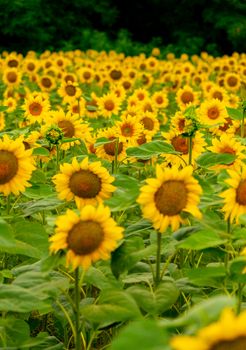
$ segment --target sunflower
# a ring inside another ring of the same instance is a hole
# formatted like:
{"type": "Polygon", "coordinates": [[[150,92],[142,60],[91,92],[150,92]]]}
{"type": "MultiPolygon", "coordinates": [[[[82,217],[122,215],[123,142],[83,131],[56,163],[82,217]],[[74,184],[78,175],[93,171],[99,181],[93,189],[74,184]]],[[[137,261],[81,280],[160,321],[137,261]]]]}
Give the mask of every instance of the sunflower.
{"type": "Polygon", "coordinates": [[[202,123],[208,126],[217,126],[215,125],[220,124],[224,125],[226,122],[226,118],[228,118],[228,114],[226,108],[225,109],[225,104],[217,99],[214,99],[203,102],[198,109],[198,114],[202,123]]]}
{"type": "Polygon", "coordinates": [[[70,72],[64,72],[62,76],[62,80],[67,83],[70,81],[72,82],[76,82],[77,81],[77,77],[74,73],[70,72]]]}
{"type": "MultiPolygon", "coordinates": [[[[48,129],[53,125],[57,125],[61,129],[63,133],[65,138],[70,138],[68,139],[76,138],[74,139],[80,138],[86,140],[89,132],[89,128],[87,124],[81,122],[81,120],[79,116],[75,114],[75,115],[69,112],[65,114],[63,110],[57,111],[51,111],[50,116],[42,130],[42,133],[45,134],[48,129]]],[[[76,144],[80,144],[80,140],[76,140],[74,141],[66,142],[61,145],[61,150],[67,150],[76,144]]]]}
{"type": "Polygon", "coordinates": [[[121,69],[117,67],[112,67],[108,73],[108,76],[111,82],[118,82],[122,79],[123,75],[123,73],[121,69]]]}
{"type": "Polygon", "coordinates": [[[149,94],[148,90],[147,90],[144,88],[138,88],[137,90],[136,88],[132,96],[133,97],[137,97],[135,98],[139,101],[143,101],[148,98],[150,94],[149,94]]]}
{"type": "Polygon", "coordinates": [[[155,135],[158,130],[159,130],[160,126],[160,124],[155,113],[147,112],[139,114],[139,119],[138,117],[139,122],[143,125],[144,131],[144,132],[148,134],[155,135]]]}
{"type": "Polygon", "coordinates": [[[176,97],[176,101],[180,108],[181,109],[185,109],[190,106],[193,105],[197,106],[199,102],[198,93],[193,90],[189,85],[185,85],[184,87],[179,89],[177,92],[176,97]]]}
{"type": "Polygon", "coordinates": [[[173,117],[171,119],[171,128],[176,131],[180,133],[183,133],[187,123],[187,120],[183,113],[181,111],[177,111],[173,117]]]}
{"type": "Polygon", "coordinates": [[[30,180],[33,170],[35,170],[34,161],[31,155],[32,151],[30,150],[25,150],[24,144],[22,142],[22,138],[17,138],[16,140],[12,140],[5,134],[0,142],[0,192],[7,196],[11,193],[17,195],[21,192],[24,192],[26,187],[32,186],[27,182],[30,180]]]}
{"type": "Polygon", "coordinates": [[[217,85],[215,85],[210,88],[207,98],[208,96],[208,99],[217,99],[221,102],[222,102],[226,105],[228,105],[228,94],[226,90],[222,87],[217,85]]]}
{"type": "Polygon", "coordinates": [[[238,142],[231,134],[231,136],[227,134],[222,134],[222,135],[219,140],[214,138],[213,140],[212,138],[212,146],[208,147],[207,149],[214,153],[225,154],[230,154],[235,155],[235,159],[231,164],[223,165],[216,165],[210,168],[213,170],[227,169],[231,169],[236,171],[240,171],[240,170],[243,165],[243,161],[246,157],[243,153],[245,149],[245,146],[242,146],[240,142],[238,142]]]}
{"type": "Polygon", "coordinates": [[[136,117],[129,115],[122,116],[121,121],[116,122],[115,126],[119,131],[119,140],[124,142],[128,142],[129,145],[135,145],[137,144],[137,140],[140,136],[143,131],[143,125],[139,122],[138,117],[134,116],[136,117]]]}
{"type": "Polygon", "coordinates": [[[25,102],[22,108],[23,108],[25,112],[24,114],[28,119],[31,123],[35,123],[36,121],[40,123],[47,117],[50,107],[50,105],[48,99],[43,99],[41,95],[39,95],[35,97],[32,95],[28,95],[30,96],[25,99],[25,102]]]}
{"type": "Polygon", "coordinates": [[[226,183],[230,185],[230,188],[226,190],[220,195],[224,200],[225,203],[222,209],[223,212],[225,212],[225,217],[226,221],[229,217],[231,224],[235,220],[238,224],[238,219],[240,215],[246,213],[246,168],[244,165],[240,172],[232,170],[227,170],[228,174],[229,174],[230,178],[225,180],[226,183]]]}
{"type": "Polygon", "coordinates": [[[5,65],[9,68],[18,68],[20,65],[20,63],[22,59],[22,55],[17,55],[16,53],[13,53],[9,54],[5,60],[5,65]]]}
{"type": "Polygon", "coordinates": [[[171,345],[173,350],[237,350],[241,350],[246,349],[246,332],[245,327],[246,317],[246,313],[245,311],[240,314],[236,316],[232,310],[227,308],[223,311],[219,320],[207,326],[199,331],[197,335],[193,336],[183,335],[176,336],[171,339],[171,345]]]}
{"type": "Polygon", "coordinates": [[[52,91],[55,87],[56,86],[54,78],[48,75],[43,75],[39,77],[37,81],[38,85],[42,91],[47,92],[48,92],[52,91]]]}
{"type": "MultiPolygon", "coordinates": [[[[184,136],[177,131],[173,129],[166,133],[162,133],[162,135],[167,143],[172,144],[174,150],[180,153],[180,157],[170,154],[162,154],[164,155],[168,163],[169,162],[177,166],[183,166],[185,162],[187,165],[189,160],[189,156],[188,151],[189,153],[188,144],[188,138],[184,136]]],[[[193,162],[197,159],[200,154],[205,150],[206,143],[201,133],[200,132],[196,132],[194,137],[192,139],[192,158],[193,162]]]]}
{"type": "Polygon", "coordinates": [[[95,205],[110,197],[111,193],[115,191],[115,187],[111,183],[115,180],[102,165],[101,167],[101,162],[97,162],[89,163],[87,156],[80,164],[74,157],[71,164],[66,163],[60,166],[61,173],[58,174],[53,177],[53,181],[56,186],[56,190],[60,199],[68,201],[75,199],[76,204],[79,209],[88,204],[95,205]]]}
{"type": "Polygon", "coordinates": [[[19,85],[21,81],[21,73],[15,68],[9,68],[4,70],[2,79],[5,84],[10,87],[14,87],[19,85]]]}
{"type": "Polygon", "coordinates": [[[9,108],[5,111],[8,113],[12,113],[11,112],[15,111],[16,107],[17,107],[17,103],[16,99],[15,99],[11,97],[8,98],[3,101],[3,105],[8,107],[9,108]]]}
{"type": "Polygon", "coordinates": [[[102,116],[106,118],[110,118],[113,115],[118,114],[120,107],[120,103],[121,103],[117,96],[113,93],[109,93],[105,95],[104,95],[98,99],[98,102],[99,112],[102,116]]]}
{"type": "Polygon", "coordinates": [[[228,90],[232,92],[237,92],[240,88],[240,76],[238,74],[229,72],[231,73],[227,73],[224,78],[224,87],[228,90]]]}
{"type": "Polygon", "coordinates": [[[123,238],[123,228],[119,227],[115,221],[110,217],[110,210],[107,206],[100,205],[96,208],[90,205],[85,205],[80,211],[79,216],[73,210],[67,210],[66,214],[57,218],[56,223],[56,227],[55,234],[50,239],[51,244],[50,251],[55,253],[60,250],[67,249],[66,262],[67,266],[72,265],[73,269],[82,266],[84,270],[88,269],[92,263],[100,259],[106,260],[110,258],[110,254],[117,246],[117,241],[123,238]]]}
{"type": "Polygon", "coordinates": [[[81,115],[83,112],[85,116],[89,118],[97,118],[99,114],[98,109],[98,102],[99,98],[97,96],[93,91],[90,96],[90,100],[83,98],[83,97],[81,98],[82,110],[81,115]]]}
{"type": "Polygon", "coordinates": [[[168,94],[164,91],[157,91],[151,96],[151,100],[154,102],[154,106],[159,109],[164,108],[166,108],[168,106],[169,102],[167,95],[168,94]]]}
{"type": "Polygon", "coordinates": [[[65,102],[69,103],[69,102],[79,98],[81,96],[82,92],[78,85],[78,83],[69,81],[67,83],[63,81],[60,87],[57,92],[58,92],[59,96],[61,96],[65,102]]]}
{"type": "Polygon", "coordinates": [[[169,168],[164,168],[157,164],[156,169],[156,178],[146,179],[147,184],[141,188],[141,193],[137,200],[137,202],[141,205],[144,218],[149,219],[153,224],[154,228],[162,233],[166,230],[169,225],[171,225],[173,232],[179,228],[180,224],[184,222],[181,216],[182,212],[187,212],[200,219],[201,219],[201,214],[198,207],[202,190],[197,180],[192,177],[192,167],[190,166],[186,167],[181,170],[175,167],[169,168]]]}
{"type": "Polygon", "coordinates": [[[104,144],[97,147],[96,150],[96,154],[98,158],[100,158],[108,160],[111,162],[115,160],[116,152],[118,161],[123,161],[126,157],[126,146],[127,148],[126,142],[123,142],[119,140],[119,131],[114,127],[105,130],[101,130],[98,134],[98,138],[107,138],[110,142],[104,144]]]}
{"type": "Polygon", "coordinates": [[[80,68],[77,74],[78,74],[79,78],[81,83],[85,83],[90,84],[93,82],[95,74],[95,71],[93,69],[86,67],[82,67],[84,68],[80,68]]]}
{"type": "Polygon", "coordinates": [[[27,74],[31,75],[35,74],[38,70],[40,65],[38,61],[38,60],[30,58],[28,58],[23,61],[23,63],[22,68],[24,72],[29,73],[27,74]]]}

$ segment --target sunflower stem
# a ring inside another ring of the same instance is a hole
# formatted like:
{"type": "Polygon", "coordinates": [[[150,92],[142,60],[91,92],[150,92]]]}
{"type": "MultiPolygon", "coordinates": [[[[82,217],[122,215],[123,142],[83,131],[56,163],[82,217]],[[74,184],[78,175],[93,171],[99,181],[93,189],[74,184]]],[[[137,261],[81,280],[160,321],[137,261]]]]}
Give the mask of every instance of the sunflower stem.
{"type": "Polygon", "coordinates": [[[11,201],[10,195],[9,194],[6,198],[7,209],[6,207],[7,215],[11,214],[10,213],[11,201]]]}
{"type": "Polygon", "coordinates": [[[188,149],[189,157],[188,164],[191,165],[192,165],[192,136],[189,136],[188,139],[188,149]]]}
{"type": "Polygon", "coordinates": [[[159,232],[157,232],[157,247],[156,264],[156,271],[155,286],[157,287],[160,281],[160,272],[161,256],[161,233],[159,232]]]}
{"type": "Polygon", "coordinates": [[[80,299],[79,280],[79,270],[78,266],[75,270],[75,332],[76,336],[75,341],[75,350],[81,350],[81,346],[80,329],[80,311],[79,307],[80,299]]]}

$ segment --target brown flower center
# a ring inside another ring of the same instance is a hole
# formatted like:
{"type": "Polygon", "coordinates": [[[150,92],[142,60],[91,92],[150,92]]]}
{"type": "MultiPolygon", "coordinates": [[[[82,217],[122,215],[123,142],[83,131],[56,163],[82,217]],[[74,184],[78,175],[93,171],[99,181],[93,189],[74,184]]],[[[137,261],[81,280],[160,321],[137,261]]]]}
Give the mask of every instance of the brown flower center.
{"type": "Polygon", "coordinates": [[[172,144],[175,150],[184,154],[188,154],[188,144],[187,139],[182,137],[183,136],[175,136],[171,141],[172,144]]]}
{"type": "Polygon", "coordinates": [[[64,79],[67,84],[70,80],[70,82],[74,82],[74,80],[75,80],[73,76],[69,74],[67,74],[64,79]]]}
{"type": "Polygon", "coordinates": [[[153,130],[154,128],[154,123],[152,119],[148,117],[144,117],[141,121],[143,124],[145,129],[149,130],[153,130]]]}
{"type": "Polygon", "coordinates": [[[153,111],[152,107],[150,103],[146,103],[144,106],[143,111],[145,112],[150,111],[148,112],[153,112],[153,111]]]}
{"type": "Polygon", "coordinates": [[[131,124],[126,123],[121,126],[121,131],[123,136],[128,137],[133,135],[133,128],[131,124]]]}
{"type": "Polygon", "coordinates": [[[212,346],[211,350],[241,350],[246,349],[246,337],[244,336],[239,337],[239,338],[231,340],[221,341],[218,343],[212,346]]]}
{"type": "Polygon", "coordinates": [[[185,104],[187,104],[194,101],[194,97],[193,93],[189,91],[186,91],[182,93],[181,98],[182,102],[185,104]]]}
{"type": "Polygon", "coordinates": [[[143,132],[139,138],[138,137],[137,143],[140,145],[146,143],[147,141],[146,137],[144,133],[143,132]]]}
{"type": "Polygon", "coordinates": [[[123,84],[122,83],[124,89],[126,90],[130,89],[131,85],[131,83],[127,81],[124,81],[123,84]]]}
{"type": "Polygon", "coordinates": [[[41,83],[42,81],[42,85],[46,88],[50,88],[52,84],[51,80],[47,77],[43,78],[42,77],[41,83]]]}
{"type": "Polygon", "coordinates": [[[160,213],[164,215],[171,216],[177,215],[185,208],[187,201],[187,190],[183,181],[171,180],[164,182],[155,194],[155,198],[154,198],[156,206],[160,213]]]}
{"type": "Polygon", "coordinates": [[[17,67],[18,65],[18,61],[14,59],[13,59],[9,61],[8,64],[9,67],[17,67]]]}
{"type": "Polygon", "coordinates": [[[80,255],[86,255],[92,253],[99,248],[102,242],[104,237],[104,233],[102,228],[100,224],[96,222],[88,220],[89,221],[81,221],[74,225],[72,229],[69,231],[67,239],[68,249],[72,250],[75,254],[80,255]]]}
{"type": "Polygon", "coordinates": [[[111,100],[107,100],[104,102],[104,106],[106,110],[111,111],[114,109],[115,105],[113,101],[111,100]]]}
{"type": "Polygon", "coordinates": [[[217,91],[214,92],[212,97],[221,101],[223,100],[223,96],[221,92],[217,91]]]}
{"type": "Polygon", "coordinates": [[[228,85],[231,87],[233,87],[237,85],[238,79],[236,77],[232,76],[230,76],[227,81],[228,85]]]}
{"type": "Polygon", "coordinates": [[[79,112],[79,106],[77,105],[73,105],[72,107],[72,111],[74,114],[78,114],[79,112]]]}
{"type": "Polygon", "coordinates": [[[178,127],[179,131],[183,131],[183,130],[185,126],[185,119],[180,119],[178,123],[178,127]]]}
{"type": "Polygon", "coordinates": [[[235,153],[235,149],[234,151],[230,146],[225,146],[224,148],[220,150],[220,153],[226,153],[235,155],[236,151],[235,153]]]}
{"type": "MultiPolygon", "coordinates": [[[[104,145],[104,149],[106,153],[107,154],[111,156],[115,156],[116,152],[116,140],[112,137],[110,137],[109,140],[113,140],[112,142],[105,144],[104,145]]],[[[123,148],[123,144],[124,143],[120,142],[118,144],[118,154],[120,154],[122,152],[123,148]]]]}
{"type": "Polygon", "coordinates": [[[11,152],[3,150],[0,150],[0,185],[2,185],[8,183],[16,174],[18,170],[18,161],[15,155],[11,152]]]}
{"type": "Polygon", "coordinates": [[[241,205],[246,205],[246,180],[242,180],[239,184],[237,189],[236,190],[236,199],[237,203],[239,203],[241,205]]]}
{"type": "Polygon", "coordinates": [[[83,74],[83,77],[85,80],[89,80],[91,77],[91,73],[87,71],[88,72],[84,72],[83,74]]]}
{"type": "Polygon", "coordinates": [[[28,63],[27,67],[29,71],[33,71],[35,69],[35,65],[32,63],[28,63]]]}
{"type": "Polygon", "coordinates": [[[229,127],[231,124],[232,126],[232,120],[230,118],[226,118],[226,123],[222,126],[221,126],[218,128],[222,131],[226,131],[229,127]]]}
{"type": "Polygon", "coordinates": [[[14,72],[8,72],[7,75],[7,80],[11,83],[15,83],[17,79],[17,74],[14,72]]]}
{"type": "Polygon", "coordinates": [[[218,108],[216,107],[212,107],[208,109],[207,114],[208,118],[213,120],[218,118],[220,113],[219,112],[218,108]]]}
{"type": "Polygon", "coordinates": [[[65,88],[65,90],[68,96],[75,96],[76,92],[76,87],[75,87],[72,85],[67,85],[65,88]]]}
{"type": "Polygon", "coordinates": [[[92,172],[88,170],[82,170],[75,172],[71,177],[69,182],[69,186],[72,192],[77,196],[83,198],[94,198],[97,196],[101,189],[101,180],[97,175],[92,172]]]}
{"type": "Polygon", "coordinates": [[[137,97],[140,101],[144,100],[145,96],[143,93],[139,93],[138,92],[137,97]]]}
{"type": "Polygon", "coordinates": [[[110,72],[110,77],[114,80],[119,80],[122,76],[122,72],[118,70],[114,69],[110,72]]]}
{"type": "Polygon", "coordinates": [[[162,104],[163,102],[163,97],[162,96],[158,96],[156,99],[156,103],[158,104],[162,104]]]}
{"type": "Polygon", "coordinates": [[[62,130],[64,134],[64,136],[69,138],[74,136],[75,130],[74,126],[70,121],[66,120],[62,120],[58,122],[58,125],[62,130]]]}
{"type": "Polygon", "coordinates": [[[40,115],[42,111],[42,107],[39,103],[35,102],[34,101],[31,105],[30,103],[29,110],[30,114],[34,115],[35,116],[40,115]]]}

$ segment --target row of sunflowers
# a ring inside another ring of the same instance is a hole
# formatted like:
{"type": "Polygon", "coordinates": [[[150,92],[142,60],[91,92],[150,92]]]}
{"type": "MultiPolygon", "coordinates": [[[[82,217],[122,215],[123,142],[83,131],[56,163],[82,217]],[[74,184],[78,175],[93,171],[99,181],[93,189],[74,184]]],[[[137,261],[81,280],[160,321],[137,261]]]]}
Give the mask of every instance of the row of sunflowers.
{"type": "Polygon", "coordinates": [[[0,323],[0,344],[3,349],[107,349],[117,350],[138,348],[140,343],[143,350],[241,350],[246,348],[245,316],[246,222],[246,53],[214,58],[205,52],[190,57],[184,54],[178,59],[171,53],[164,59],[159,58],[160,52],[156,47],[149,58],[144,54],[132,58],[112,50],[108,53],[94,51],[44,52],[40,54],[30,51],[24,56],[15,52],[1,52],[0,63],[0,256],[1,271],[0,308],[2,316],[0,323]]]}

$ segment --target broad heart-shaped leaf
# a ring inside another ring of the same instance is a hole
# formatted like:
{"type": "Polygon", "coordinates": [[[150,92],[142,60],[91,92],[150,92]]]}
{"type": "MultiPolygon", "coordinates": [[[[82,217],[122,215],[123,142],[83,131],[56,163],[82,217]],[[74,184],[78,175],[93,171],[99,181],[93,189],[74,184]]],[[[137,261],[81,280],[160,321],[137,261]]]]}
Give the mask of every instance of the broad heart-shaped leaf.
{"type": "Polygon", "coordinates": [[[184,274],[185,275],[186,275],[191,283],[198,286],[204,286],[208,287],[219,288],[223,286],[225,275],[226,277],[226,270],[224,266],[205,266],[207,267],[187,270],[183,270],[184,274]]]}
{"type": "Polygon", "coordinates": [[[124,291],[109,290],[105,290],[101,295],[99,299],[99,304],[93,305],[87,305],[82,308],[81,312],[84,318],[89,321],[97,327],[101,328],[106,327],[114,323],[119,322],[123,322],[141,317],[140,311],[133,297],[124,291]]]}
{"type": "Polygon", "coordinates": [[[38,156],[45,156],[49,157],[49,150],[43,147],[37,147],[39,148],[34,148],[33,153],[33,155],[38,156]]]}
{"type": "Polygon", "coordinates": [[[17,319],[13,317],[9,317],[7,318],[2,318],[0,321],[0,332],[3,336],[4,335],[6,343],[9,347],[20,348],[20,345],[24,342],[29,339],[30,335],[30,332],[29,327],[27,322],[21,319],[17,319]]]}
{"type": "Polygon", "coordinates": [[[126,150],[128,156],[130,157],[134,157],[142,159],[148,159],[152,157],[157,155],[170,153],[173,154],[177,154],[172,145],[167,143],[163,141],[151,141],[151,142],[144,144],[143,144],[138,147],[131,147],[126,150]]]}
{"type": "Polygon", "coordinates": [[[109,206],[112,212],[121,211],[123,211],[133,207],[137,205],[136,200],[139,194],[139,182],[135,178],[125,175],[115,175],[116,179],[114,182],[114,186],[118,187],[117,188],[117,189],[113,194],[111,198],[105,201],[105,204],[109,206]]]}
{"type": "Polygon", "coordinates": [[[217,320],[224,308],[229,307],[236,307],[236,299],[228,296],[222,295],[218,295],[209,298],[194,306],[182,315],[172,320],[163,320],[159,323],[165,328],[170,328],[168,327],[174,328],[187,326],[192,328],[192,331],[195,331],[217,320]]]}
{"type": "Polygon", "coordinates": [[[243,256],[236,258],[232,261],[230,263],[230,276],[233,281],[236,281],[240,283],[246,283],[246,275],[244,271],[246,267],[246,258],[243,256]]]}
{"type": "Polygon", "coordinates": [[[43,198],[36,200],[30,201],[22,204],[22,205],[19,206],[23,209],[25,216],[29,216],[32,215],[37,212],[44,211],[52,210],[58,208],[61,204],[62,206],[63,202],[57,198],[53,196],[48,197],[44,196],[43,195],[38,198],[42,197],[46,197],[47,198],[43,198]]]}
{"type": "Polygon", "coordinates": [[[229,117],[230,117],[235,120],[242,120],[243,114],[243,113],[242,109],[236,109],[228,107],[226,107],[229,117]]]}
{"type": "Polygon", "coordinates": [[[135,299],[141,309],[152,315],[161,315],[165,311],[169,309],[176,301],[179,295],[179,292],[177,288],[171,280],[163,282],[157,287],[155,291],[151,292],[147,287],[141,286],[133,286],[127,289],[127,292],[131,294],[135,299]]]}
{"type": "Polygon", "coordinates": [[[209,167],[222,164],[229,164],[233,163],[236,157],[235,155],[227,153],[218,153],[206,152],[199,156],[196,161],[199,166],[202,167],[209,167]]]}
{"type": "Polygon", "coordinates": [[[85,283],[88,283],[102,290],[110,288],[119,288],[121,285],[119,281],[115,279],[111,271],[111,276],[106,275],[103,271],[99,270],[99,268],[94,268],[96,267],[91,266],[86,272],[84,279],[85,283]]]}
{"type": "Polygon", "coordinates": [[[139,350],[137,349],[146,350],[166,350],[165,346],[168,342],[168,338],[166,334],[160,326],[155,320],[141,320],[132,322],[125,327],[113,341],[111,347],[110,345],[109,350],[139,350]]]}
{"type": "Polygon", "coordinates": [[[10,225],[2,219],[0,217],[0,251],[4,251],[4,248],[10,248],[15,246],[15,243],[13,231],[10,225]]]}
{"type": "Polygon", "coordinates": [[[220,237],[219,233],[215,232],[216,231],[208,230],[205,229],[194,233],[182,241],[177,245],[179,248],[195,250],[199,250],[217,246],[226,242],[227,240],[221,237],[220,237]]]}
{"type": "Polygon", "coordinates": [[[14,225],[13,226],[15,232],[15,236],[18,240],[26,243],[29,244],[34,247],[39,249],[40,253],[45,256],[48,255],[48,249],[49,245],[48,240],[48,234],[45,229],[41,224],[35,222],[31,222],[23,220],[23,221],[18,222],[14,225]]]}

